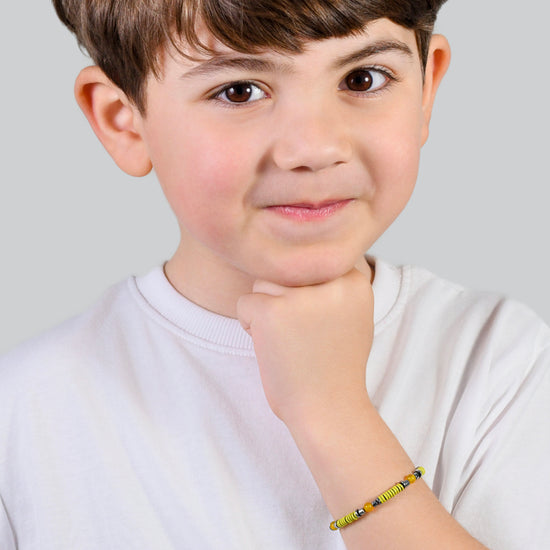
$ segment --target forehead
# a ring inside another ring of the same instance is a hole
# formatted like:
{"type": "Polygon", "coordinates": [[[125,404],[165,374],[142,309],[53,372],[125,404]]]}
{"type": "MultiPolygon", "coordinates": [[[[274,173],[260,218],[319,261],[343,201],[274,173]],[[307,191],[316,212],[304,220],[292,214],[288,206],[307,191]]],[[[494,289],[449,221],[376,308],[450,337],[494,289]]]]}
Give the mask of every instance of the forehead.
{"type": "Polygon", "coordinates": [[[197,34],[201,43],[208,49],[208,53],[191,47],[183,42],[177,42],[177,48],[172,49],[168,57],[184,72],[183,76],[187,78],[206,76],[222,70],[237,69],[268,72],[274,71],[289,73],[295,71],[300,58],[315,58],[316,63],[324,63],[336,69],[360,59],[382,53],[404,56],[411,61],[420,60],[414,31],[398,25],[387,19],[377,19],[366,24],[363,29],[346,36],[306,41],[300,44],[300,51],[292,52],[266,48],[244,52],[235,50],[223,43],[209,32],[204,26],[199,26],[197,34]]]}

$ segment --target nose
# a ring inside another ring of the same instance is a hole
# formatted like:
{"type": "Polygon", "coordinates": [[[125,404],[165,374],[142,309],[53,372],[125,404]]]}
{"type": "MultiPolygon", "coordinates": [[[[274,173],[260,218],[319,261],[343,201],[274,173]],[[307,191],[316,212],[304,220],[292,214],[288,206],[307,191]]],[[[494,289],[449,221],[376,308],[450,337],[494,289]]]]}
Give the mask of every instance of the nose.
{"type": "Polygon", "coordinates": [[[311,104],[299,106],[295,105],[290,111],[280,116],[275,133],[276,138],[272,151],[272,157],[275,164],[282,170],[305,170],[315,172],[340,164],[349,162],[352,156],[353,150],[350,133],[345,118],[330,110],[327,106],[311,104]]]}

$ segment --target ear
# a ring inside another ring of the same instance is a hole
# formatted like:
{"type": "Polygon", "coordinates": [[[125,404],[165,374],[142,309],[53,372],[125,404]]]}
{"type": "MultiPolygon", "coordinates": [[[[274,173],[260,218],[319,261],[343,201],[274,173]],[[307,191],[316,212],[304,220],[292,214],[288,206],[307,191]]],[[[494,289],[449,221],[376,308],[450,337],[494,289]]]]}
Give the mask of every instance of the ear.
{"type": "Polygon", "coordinates": [[[429,134],[429,127],[431,116],[436,94],[440,84],[449,66],[451,57],[451,52],[449,44],[446,38],[441,35],[433,35],[431,40],[427,62],[426,66],[423,93],[423,109],[424,123],[422,131],[422,145],[427,141],[429,134]]]}
{"type": "Polygon", "coordinates": [[[145,143],[137,130],[140,115],[137,109],[114,83],[110,81],[99,67],[91,66],[82,70],[75,81],[75,96],[78,103],[100,141],[119,167],[128,174],[139,177],[147,174],[151,171],[152,166],[145,143]]]}

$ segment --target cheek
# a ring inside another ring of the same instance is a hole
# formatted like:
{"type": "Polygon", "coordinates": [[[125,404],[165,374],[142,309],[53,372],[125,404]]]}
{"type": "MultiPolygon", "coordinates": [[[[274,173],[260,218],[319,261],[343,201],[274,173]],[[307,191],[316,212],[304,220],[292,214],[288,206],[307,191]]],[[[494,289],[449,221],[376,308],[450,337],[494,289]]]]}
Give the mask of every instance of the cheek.
{"type": "Polygon", "coordinates": [[[421,126],[419,113],[414,111],[396,113],[390,118],[386,118],[378,124],[371,128],[375,133],[376,137],[366,149],[366,161],[373,184],[374,189],[372,206],[375,215],[388,226],[403,209],[407,203],[413,191],[417,178],[419,165],[421,144],[421,126]]]}
{"type": "Polygon", "coordinates": [[[241,218],[240,214],[247,188],[253,181],[253,172],[250,157],[245,148],[238,145],[246,140],[236,141],[218,128],[211,128],[202,121],[188,121],[184,128],[172,123],[168,129],[159,130],[154,143],[159,144],[152,153],[153,164],[165,195],[180,224],[202,240],[223,240],[230,224],[238,223],[241,218]]]}

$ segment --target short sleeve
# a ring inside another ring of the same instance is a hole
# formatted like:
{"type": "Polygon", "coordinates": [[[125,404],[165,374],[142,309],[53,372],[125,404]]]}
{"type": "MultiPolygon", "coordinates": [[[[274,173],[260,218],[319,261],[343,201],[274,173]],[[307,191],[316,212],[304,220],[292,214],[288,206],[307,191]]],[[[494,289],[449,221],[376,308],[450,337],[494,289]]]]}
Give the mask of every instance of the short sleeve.
{"type": "Polygon", "coordinates": [[[5,507],[2,497],[0,495],[0,549],[5,550],[16,550],[16,545],[13,530],[10,523],[5,507]]]}
{"type": "Polygon", "coordinates": [[[494,550],[518,550],[526,548],[550,548],[550,532],[547,527],[550,516],[550,491],[548,487],[550,460],[550,330],[541,322],[532,318],[526,319],[520,315],[508,323],[504,334],[499,335],[498,341],[507,340],[506,345],[490,349],[491,365],[484,389],[485,398],[470,455],[463,471],[462,488],[456,498],[452,513],[459,522],[467,527],[469,532],[484,544],[494,550]]]}

